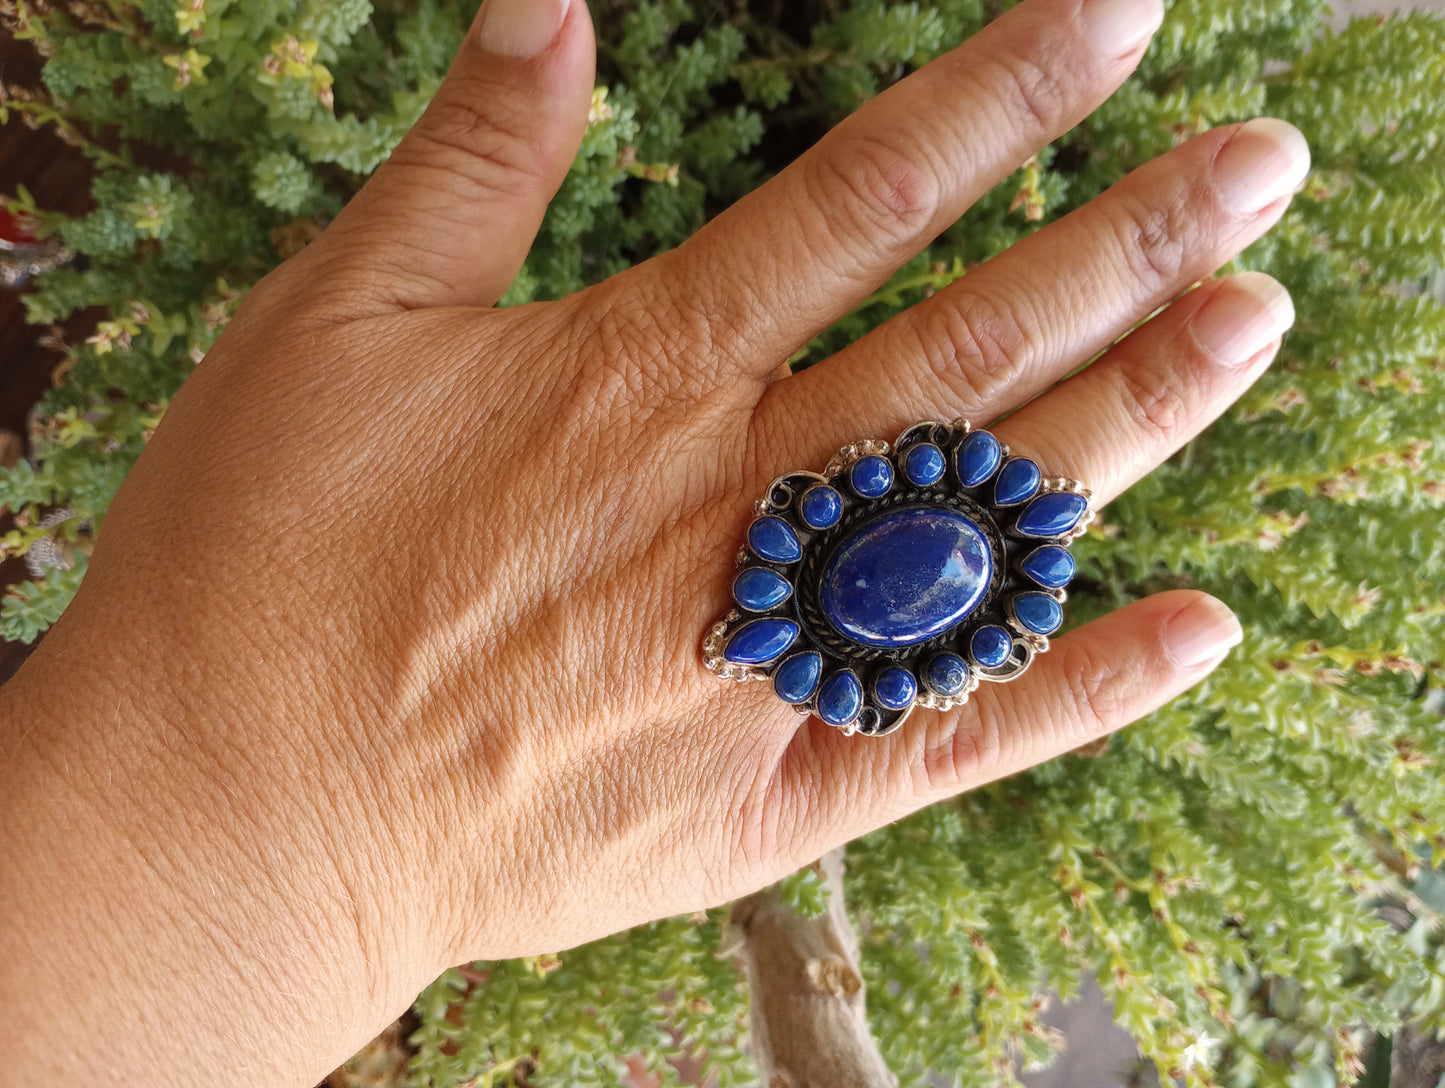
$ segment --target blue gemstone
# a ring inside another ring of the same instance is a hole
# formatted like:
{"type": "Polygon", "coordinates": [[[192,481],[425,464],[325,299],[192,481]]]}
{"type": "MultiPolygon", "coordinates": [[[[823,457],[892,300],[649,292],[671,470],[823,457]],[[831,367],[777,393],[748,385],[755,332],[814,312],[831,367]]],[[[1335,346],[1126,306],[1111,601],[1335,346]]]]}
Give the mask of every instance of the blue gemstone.
{"type": "Polygon", "coordinates": [[[1003,628],[993,624],[979,628],[974,634],[970,646],[970,651],[974,659],[979,665],[991,668],[1001,666],[1008,660],[1012,650],[1012,636],[1003,628]]]}
{"type": "Polygon", "coordinates": [[[817,651],[806,651],[789,657],[779,665],[773,675],[773,684],[776,694],[784,701],[791,704],[801,704],[811,698],[819,683],[822,666],[822,657],[817,651]]]}
{"type": "Polygon", "coordinates": [[[892,486],[893,478],[892,464],[884,458],[879,456],[865,456],[855,463],[850,471],[850,483],[855,492],[865,498],[877,498],[887,493],[892,486]]]}
{"type": "Polygon", "coordinates": [[[930,443],[922,443],[909,449],[905,457],[904,470],[910,481],[917,486],[928,486],[934,484],[943,476],[946,466],[945,458],[939,447],[930,443]]]}
{"type": "Polygon", "coordinates": [[[837,726],[847,725],[857,718],[862,708],[863,692],[859,679],[849,670],[841,670],[831,674],[823,683],[819,691],[816,706],[816,714],[827,724],[837,726]]]}
{"type": "Polygon", "coordinates": [[[905,710],[911,705],[917,693],[917,681],[911,672],[904,668],[894,666],[885,670],[877,676],[874,682],[874,691],[877,702],[885,708],[893,710],[905,710]]]}
{"type": "Polygon", "coordinates": [[[1046,545],[1036,549],[1023,559],[1020,566],[1024,574],[1039,584],[1049,588],[1061,588],[1067,585],[1073,578],[1076,568],[1074,558],[1067,549],[1058,545],[1046,545]]]}
{"type": "Polygon", "coordinates": [[[997,439],[988,431],[975,431],[966,436],[960,445],[957,453],[959,476],[965,486],[973,487],[983,483],[994,473],[1002,459],[1002,448],[997,439]]]}
{"type": "Polygon", "coordinates": [[[785,601],[792,593],[792,585],[772,569],[764,567],[751,567],[743,570],[736,576],[733,586],[733,597],[741,607],[750,611],[759,612],[765,611],[785,601]]]}
{"type": "Polygon", "coordinates": [[[827,561],[820,581],[819,602],[826,617],[841,634],[857,643],[877,647],[903,647],[927,641],[959,623],[977,606],[987,590],[993,571],[993,558],[982,530],[963,514],[945,508],[911,507],[886,513],[858,527],[842,541],[827,561]]]}
{"type": "Polygon", "coordinates": [[[948,651],[934,656],[927,664],[925,678],[928,685],[935,693],[945,696],[957,695],[965,689],[969,676],[968,664],[958,655],[948,651]]]}
{"type": "Polygon", "coordinates": [[[1023,502],[1034,495],[1041,483],[1041,474],[1037,465],[1031,460],[1024,458],[1013,458],[1005,464],[995,482],[995,495],[994,500],[997,505],[1008,506],[1023,502]]]}
{"type": "Polygon", "coordinates": [[[783,519],[773,516],[755,519],[748,529],[748,542],[753,551],[763,559],[784,564],[798,561],[802,555],[800,543],[793,529],[783,519]]]}
{"type": "Polygon", "coordinates": [[[1087,509],[1087,499],[1082,495],[1066,492],[1054,492],[1041,495],[1030,502],[1020,515],[1015,526],[1016,531],[1022,535],[1044,538],[1061,536],[1073,529],[1087,509]]]}
{"type": "Polygon", "coordinates": [[[817,485],[804,492],[799,501],[799,511],[804,523],[813,529],[822,530],[830,528],[840,520],[843,508],[842,498],[839,492],[831,486],[817,485]]]}
{"type": "Polygon", "coordinates": [[[762,618],[746,622],[733,633],[724,650],[723,657],[730,662],[749,665],[765,664],[777,658],[791,646],[798,636],[799,626],[795,621],[779,618],[762,618]]]}
{"type": "Polygon", "coordinates": [[[1029,592],[1017,596],[1013,601],[1014,614],[1020,624],[1028,630],[1041,635],[1052,635],[1063,623],[1063,610],[1058,601],[1050,594],[1039,592],[1029,592]]]}

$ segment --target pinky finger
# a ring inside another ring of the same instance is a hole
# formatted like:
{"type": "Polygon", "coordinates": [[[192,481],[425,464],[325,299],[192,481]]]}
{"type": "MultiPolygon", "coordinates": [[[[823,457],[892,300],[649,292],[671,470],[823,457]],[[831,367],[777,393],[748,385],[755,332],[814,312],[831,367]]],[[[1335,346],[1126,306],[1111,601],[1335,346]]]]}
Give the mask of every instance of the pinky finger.
{"type": "Polygon", "coordinates": [[[1207,676],[1243,638],[1239,622],[1224,604],[1195,590],[1165,592],[1133,603],[1062,637],[1015,683],[983,686],[964,707],[947,713],[915,712],[898,732],[883,740],[846,736],[813,720],[792,739],[780,766],[783,820],[793,825],[779,828],[782,841],[791,841],[803,861],[924,806],[1056,757],[1127,725],[1163,705],[1207,676]]]}

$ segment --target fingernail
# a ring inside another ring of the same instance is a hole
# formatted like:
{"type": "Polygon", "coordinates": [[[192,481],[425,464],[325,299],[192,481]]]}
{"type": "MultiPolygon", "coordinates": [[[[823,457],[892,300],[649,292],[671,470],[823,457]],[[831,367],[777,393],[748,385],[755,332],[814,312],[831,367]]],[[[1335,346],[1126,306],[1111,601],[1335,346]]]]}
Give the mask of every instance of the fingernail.
{"type": "Polygon", "coordinates": [[[1243,640],[1242,628],[1237,618],[1223,603],[1211,597],[1206,597],[1191,604],[1170,619],[1163,630],[1166,649],[1177,664],[1186,669],[1196,668],[1214,660],[1243,640]]]}
{"type": "Polygon", "coordinates": [[[1224,280],[1192,319],[1193,332],[1200,345],[1221,361],[1229,365],[1242,366],[1291,327],[1296,316],[1289,292],[1278,282],[1264,273],[1251,271],[1233,275],[1224,280]]]}
{"type": "Polygon", "coordinates": [[[1310,168],[1310,154],[1307,142],[1298,129],[1284,121],[1273,118],[1258,118],[1245,123],[1217,154],[1213,164],[1213,184],[1223,202],[1239,214],[1252,214],[1278,199],[1294,192],[1310,168]]]}
{"type": "Polygon", "coordinates": [[[1132,51],[1160,27],[1164,14],[1162,0],[1083,0],[1080,13],[1085,35],[1100,53],[1111,58],[1123,56],[1132,51]]]}
{"type": "Polygon", "coordinates": [[[519,58],[529,58],[543,52],[557,36],[565,17],[569,0],[486,0],[481,12],[478,36],[482,47],[492,53],[519,58]]]}

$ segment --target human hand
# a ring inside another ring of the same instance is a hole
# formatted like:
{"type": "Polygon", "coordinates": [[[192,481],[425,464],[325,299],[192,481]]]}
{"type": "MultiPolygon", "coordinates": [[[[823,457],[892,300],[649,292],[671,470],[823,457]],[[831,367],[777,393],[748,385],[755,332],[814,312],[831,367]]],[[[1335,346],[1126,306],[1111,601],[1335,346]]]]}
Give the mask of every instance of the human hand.
{"type": "MultiPolygon", "coordinates": [[[[732,559],[755,500],[780,471],[820,466],[849,439],[892,435],[917,418],[990,420],[1028,402],[994,429],[1001,439],[1108,500],[1197,434],[1265,368],[1293,314],[1282,288],[1254,274],[1190,292],[1057,389],[1051,386],[1276,222],[1308,163],[1299,135],[1276,121],[1206,132],[808,372],[783,378],[779,362],[866,295],[1027,157],[1092,111],[1134,67],[1159,14],[1146,0],[1027,0],[976,38],[873,101],[789,169],[674,251],[566,300],[495,311],[576,148],[593,84],[590,27],[581,3],[491,0],[427,116],[323,237],[260,283],[178,398],[113,506],[80,596],[5,697],[10,711],[44,690],[51,709],[16,760],[90,794],[40,831],[82,828],[115,856],[144,858],[111,895],[121,903],[164,901],[171,923],[137,934],[116,974],[170,959],[189,971],[214,959],[218,932],[230,959],[266,954],[270,999],[309,1024],[338,1009],[325,1054],[292,1055],[291,1068],[324,1073],[449,963],[557,950],[649,919],[729,901],[910,810],[1054,756],[1133,720],[1201,679],[1238,637],[1237,624],[1203,595],[1181,591],[1142,601],[1060,639],[1017,683],[982,690],[959,712],[918,712],[892,737],[850,738],[779,705],[765,685],[722,685],[702,668],[698,641],[727,601],[732,559]]],[[[242,972],[215,991],[232,1012],[229,1040],[197,1016],[186,1046],[211,1053],[266,1034],[251,980],[242,972]]],[[[101,862],[59,862],[29,879],[39,903],[101,862]]],[[[68,900],[56,915],[84,932],[85,904],[68,900]]],[[[167,981],[157,978],[147,1000],[164,1005],[167,981]]]]}

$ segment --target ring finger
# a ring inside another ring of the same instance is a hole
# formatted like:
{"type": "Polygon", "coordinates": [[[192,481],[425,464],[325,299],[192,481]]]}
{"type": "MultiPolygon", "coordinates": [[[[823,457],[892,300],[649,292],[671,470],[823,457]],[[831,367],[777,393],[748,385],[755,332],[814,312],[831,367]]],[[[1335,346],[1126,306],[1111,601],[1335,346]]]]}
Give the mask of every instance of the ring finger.
{"type": "Polygon", "coordinates": [[[991,428],[1015,454],[1027,454],[1052,474],[1076,478],[1092,490],[1094,507],[1106,504],[1169,457],[1216,418],[1255,381],[1268,366],[1295,315],[1289,294],[1278,282],[1262,272],[1246,272],[1222,278],[1194,291],[1142,326],[1089,367],[991,428]]]}
{"type": "MultiPolygon", "coordinates": [[[[1066,636],[1015,684],[984,686],[964,709],[941,713],[916,713],[895,736],[876,741],[846,737],[814,721],[788,735],[786,754],[777,768],[783,797],[796,799],[782,834],[806,857],[981,781],[1007,775],[1061,754],[1093,736],[1119,728],[1203,678],[1239,626],[1201,594],[1180,591],[1143,600],[1066,636]]],[[[1097,502],[1107,502],[1196,435],[1267,367],[1294,315],[1288,294],[1278,283],[1258,272],[1223,278],[1190,294],[1128,336],[1090,367],[996,426],[997,437],[1057,472],[1075,474],[1094,488],[1097,502]]],[[[760,704],[774,696],[759,692],[760,704]]]]}

